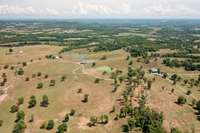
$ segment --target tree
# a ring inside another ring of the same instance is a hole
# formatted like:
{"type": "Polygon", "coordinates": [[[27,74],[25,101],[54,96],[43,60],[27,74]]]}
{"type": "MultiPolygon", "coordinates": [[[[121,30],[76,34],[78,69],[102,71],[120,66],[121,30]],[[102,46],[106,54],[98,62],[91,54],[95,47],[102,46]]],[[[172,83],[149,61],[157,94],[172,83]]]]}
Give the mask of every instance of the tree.
{"type": "Polygon", "coordinates": [[[9,48],[9,53],[12,53],[13,51],[13,49],[11,48],[9,48]]]}
{"type": "Polygon", "coordinates": [[[20,105],[24,103],[24,98],[23,97],[19,97],[18,100],[17,104],[20,105]]]}
{"type": "Polygon", "coordinates": [[[43,74],[40,72],[38,72],[37,75],[39,77],[43,74]]]}
{"type": "Polygon", "coordinates": [[[29,108],[35,107],[37,103],[36,98],[33,94],[30,98],[29,103],[28,109],[29,108]]]}
{"type": "Polygon", "coordinates": [[[107,124],[109,120],[109,119],[108,115],[104,115],[106,114],[100,116],[100,123],[103,124],[107,124]]]}
{"type": "Polygon", "coordinates": [[[55,86],[56,82],[55,80],[50,80],[50,82],[49,86],[55,86]]]}
{"type": "Polygon", "coordinates": [[[196,108],[200,114],[200,99],[196,104],[196,108]]]}
{"type": "Polygon", "coordinates": [[[63,133],[67,131],[67,125],[64,121],[64,123],[60,124],[57,129],[57,132],[55,133],[63,133]]]}
{"type": "Polygon", "coordinates": [[[43,88],[43,83],[41,82],[37,84],[37,89],[39,89],[43,88]]]}
{"type": "Polygon", "coordinates": [[[179,96],[177,100],[177,103],[180,105],[182,105],[186,103],[187,101],[185,97],[183,96],[179,96]]]}
{"type": "Polygon", "coordinates": [[[122,132],[127,133],[129,132],[129,128],[128,124],[123,124],[122,127],[122,132]]]}
{"type": "Polygon", "coordinates": [[[131,61],[133,60],[129,61],[128,65],[132,65],[134,63],[131,61]]]}
{"type": "Polygon", "coordinates": [[[22,111],[18,111],[16,115],[16,121],[14,122],[17,122],[21,120],[24,120],[25,116],[25,115],[24,111],[20,110],[22,111]]]}
{"type": "Polygon", "coordinates": [[[30,80],[29,77],[26,77],[25,81],[29,81],[30,80]]]}
{"type": "Polygon", "coordinates": [[[179,129],[175,128],[172,128],[170,131],[170,133],[182,133],[179,129]]]}
{"type": "Polygon", "coordinates": [[[70,115],[66,114],[64,119],[63,122],[68,122],[69,120],[69,116],[70,115]]]}
{"type": "Polygon", "coordinates": [[[74,116],[75,114],[75,110],[73,109],[72,108],[69,114],[70,116],[74,116]]]}
{"type": "Polygon", "coordinates": [[[19,70],[17,72],[18,75],[23,75],[24,74],[24,70],[21,68],[19,68],[19,70]]]}
{"type": "Polygon", "coordinates": [[[152,81],[148,80],[147,85],[147,89],[151,89],[152,83],[152,81]]]}
{"type": "Polygon", "coordinates": [[[92,67],[95,67],[96,65],[96,63],[94,62],[92,62],[92,67]]]}
{"type": "Polygon", "coordinates": [[[62,76],[61,79],[62,83],[64,80],[65,82],[66,76],[62,76]]]}
{"type": "Polygon", "coordinates": [[[47,73],[44,77],[46,80],[48,78],[48,74],[47,73]]]}
{"type": "Polygon", "coordinates": [[[10,111],[12,113],[14,113],[18,111],[19,109],[20,108],[16,105],[12,105],[14,106],[11,106],[10,111]]]}
{"type": "Polygon", "coordinates": [[[12,133],[23,133],[26,128],[26,124],[25,124],[24,120],[19,120],[15,125],[13,130],[12,133]]]}
{"type": "Polygon", "coordinates": [[[3,124],[3,120],[0,120],[0,128],[3,124]]]}
{"type": "Polygon", "coordinates": [[[82,102],[87,103],[88,101],[88,99],[89,95],[87,94],[85,94],[83,99],[82,102]]]}
{"type": "Polygon", "coordinates": [[[96,125],[97,121],[97,117],[93,116],[91,118],[90,116],[90,121],[88,125],[91,127],[96,125]]]}
{"type": "Polygon", "coordinates": [[[191,90],[188,90],[186,93],[186,95],[190,95],[192,93],[191,90]]]}
{"type": "Polygon", "coordinates": [[[53,120],[49,120],[47,124],[47,125],[46,129],[49,130],[50,130],[54,128],[54,121],[53,120]]]}
{"type": "Polygon", "coordinates": [[[24,62],[22,63],[23,67],[27,66],[27,64],[28,63],[24,62]]]}
{"type": "Polygon", "coordinates": [[[47,95],[43,95],[42,100],[40,104],[42,107],[48,107],[49,102],[48,97],[47,95]]]}
{"type": "Polygon", "coordinates": [[[30,123],[34,121],[34,115],[32,113],[29,121],[30,123]]]}
{"type": "Polygon", "coordinates": [[[94,82],[95,84],[96,82],[96,84],[100,82],[100,79],[98,78],[96,78],[94,82]]]}

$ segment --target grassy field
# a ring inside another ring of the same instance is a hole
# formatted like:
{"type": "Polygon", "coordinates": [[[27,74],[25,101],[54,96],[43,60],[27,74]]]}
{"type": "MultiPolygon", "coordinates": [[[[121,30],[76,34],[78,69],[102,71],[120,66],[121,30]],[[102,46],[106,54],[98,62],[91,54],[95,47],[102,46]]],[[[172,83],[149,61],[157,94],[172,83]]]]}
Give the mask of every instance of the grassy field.
{"type": "MultiPolygon", "coordinates": [[[[38,133],[55,132],[57,127],[64,117],[66,113],[69,113],[71,109],[75,109],[77,114],[69,119],[68,129],[68,133],[117,133],[121,132],[121,125],[124,123],[125,119],[118,121],[113,120],[113,114],[109,115],[110,119],[108,124],[104,126],[100,125],[93,127],[88,127],[87,124],[91,116],[98,116],[102,114],[107,114],[111,111],[113,106],[119,107],[118,99],[120,98],[124,89],[121,85],[116,93],[111,93],[112,89],[112,80],[109,79],[113,67],[113,70],[119,69],[126,73],[128,66],[138,68],[142,66],[146,73],[145,76],[149,79],[153,79],[155,76],[155,81],[153,82],[152,89],[147,91],[148,96],[147,101],[147,105],[158,111],[163,112],[164,116],[164,126],[168,131],[174,126],[186,132],[190,132],[194,128],[196,133],[200,132],[200,123],[197,119],[192,107],[187,105],[191,103],[191,99],[194,97],[198,100],[200,99],[199,88],[192,87],[192,93],[190,96],[186,96],[187,86],[183,86],[180,84],[173,85],[166,79],[149,74],[148,70],[153,67],[160,68],[160,70],[164,72],[175,73],[185,78],[197,78],[199,72],[188,72],[181,68],[171,68],[167,67],[162,64],[162,59],[158,59],[158,61],[152,61],[148,64],[137,62],[137,58],[132,58],[133,64],[129,66],[127,60],[126,62],[127,53],[122,50],[120,50],[109,52],[96,52],[98,53],[89,52],[84,49],[75,50],[61,54],[62,58],[56,59],[46,59],[45,56],[51,54],[58,55],[59,50],[63,47],[45,46],[30,46],[14,48],[14,52],[12,54],[8,54],[8,48],[0,48],[0,66],[1,64],[0,74],[5,73],[8,75],[8,84],[4,87],[8,86],[7,97],[0,102],[0,119],[4,121],[3,125],[0,129],[4,133],[10,133],[14,127],[15,113],[10,113],[9,111],[11,106],[17,102],[17,98],[24,97],[24,104],[20,106],[20,110],[24,110],[26,115],[25,120],[27,124],[26,133],[38,133]],[[24,70],[24,76],[16,76],[13,70],[7,69],[3,69],[4,65],[8,64],[9,66],[16,65],[16,67],[22,67],[18,62],[27,61],[27,66],[23,67],[24,70]],[[51,119],[55,121],[55,128],[50,131],[39,129],[42,123],[51,119]],[[80,64],[80,54],[82,53],[86,54],[88,60],[93,60],[96,64],[93,68],[90,64],[80,64]],[[180,95],[184,95],[189,99],[188,104],[182,106],[175,104],[176,100],[180,95]],[[33,95],[35,95],[37,100],[37,106],[31,109],[27,108],[29,99],[33,95]],[[40,107],[40,103],[43,95],[48,95],[50,105],[46,108],[40,107]],[[86,103],[81,102],[85,93],[89,95],[89,101],[86,103]],[[37,84],[41,81],[44,85],[42,89],[37,89],[37,84]],[[56,83],[54,87],[49,86],[50,80],[55,80],[56,83]],[[32,74],[36,74],[41,71],[41,76],[32,78],[32,74]],[[34,115],[34,122],[30,123],[28,122],[32,114],[34,115]],[[103,79],[97,84],[93,83],[97,77],[98,78],[103,79]],[[66,76],[66,80],[62,82],[61,79],[62,76],[66,76]],[[103,60],[99,59],[105,55],[107,59],[103,60]],[[30,81],[25,81],[26,77],[30,77],[30,81]],[[173,94],[170,92],[173,87],[175,90],[173,94]],[[77,93],[80,88],[82,89],[82,93],[77,93]],[[106,71],[106,76],[101,74],[106,71]],[[43,78],[48,73],[48,78],[43,78]],[[163,85],[166,89],[162,89],[163,85]],[[30,62],[31,58],[34,61],[30,62]]],[[[165,50],[159,52],[166,52],[165,50]]]]}

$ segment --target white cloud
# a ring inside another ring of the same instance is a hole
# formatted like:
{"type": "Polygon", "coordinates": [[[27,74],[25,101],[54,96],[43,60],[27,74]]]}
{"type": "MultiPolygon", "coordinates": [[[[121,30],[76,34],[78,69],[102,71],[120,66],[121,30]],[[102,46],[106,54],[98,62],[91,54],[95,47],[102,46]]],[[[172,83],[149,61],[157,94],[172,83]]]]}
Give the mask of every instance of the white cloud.
{"type": "Polygon", "coordinates": [[[185,0],[72,0],[58,0],[54,1],[46,0],[14,0],[10,1],[6,0],[0,0],[0,17],[9,15],[14,16],[53,16],[63,17],[67,18],[76,17],[110,17],[133,18],[141,18],[146,17],[163,18],[167,17],[171,18],[176,17],[195,17],[200,18],[200,8],[197,6],[200,5],[200,1],[196,0],[189,0],[191,1],[185,0]]]}

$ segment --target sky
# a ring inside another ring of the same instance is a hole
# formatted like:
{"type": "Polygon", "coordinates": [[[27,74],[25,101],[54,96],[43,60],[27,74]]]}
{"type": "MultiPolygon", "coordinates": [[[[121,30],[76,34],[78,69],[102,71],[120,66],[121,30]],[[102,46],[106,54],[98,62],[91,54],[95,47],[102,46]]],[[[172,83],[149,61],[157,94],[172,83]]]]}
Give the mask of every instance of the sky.
{"type": "Polygon", "coordinates": [[[65,19],[82,18],[80,19],[89,18],[122,18],[126,19],[149,18],[164,19],[173,18],[178,19],[176,18],[187,19],[196,18],[200,19],[200,0],[0,0],[0,19],[9,18],[51,18],[61,18],[65,19]]]}

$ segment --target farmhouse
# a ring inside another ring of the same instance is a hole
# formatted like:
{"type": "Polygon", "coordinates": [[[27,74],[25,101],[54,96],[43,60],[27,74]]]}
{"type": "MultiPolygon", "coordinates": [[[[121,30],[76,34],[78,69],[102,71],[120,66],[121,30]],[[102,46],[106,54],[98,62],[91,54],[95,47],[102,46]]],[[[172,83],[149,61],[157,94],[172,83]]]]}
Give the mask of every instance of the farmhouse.
{"type": "Polygon", "coordinates": [[[149,73],[154,74],[159,74],[159,69],[155,68],[151,68],[149,71],[149,73]]]}

